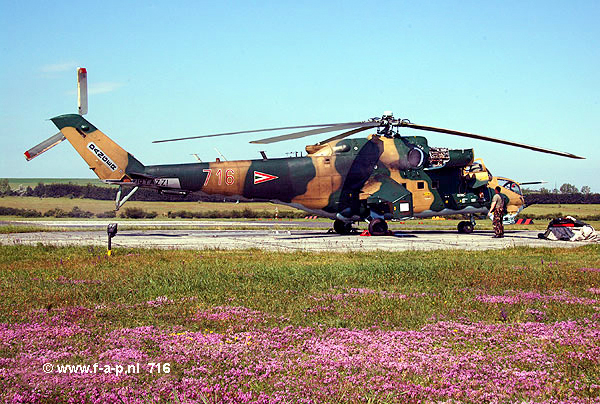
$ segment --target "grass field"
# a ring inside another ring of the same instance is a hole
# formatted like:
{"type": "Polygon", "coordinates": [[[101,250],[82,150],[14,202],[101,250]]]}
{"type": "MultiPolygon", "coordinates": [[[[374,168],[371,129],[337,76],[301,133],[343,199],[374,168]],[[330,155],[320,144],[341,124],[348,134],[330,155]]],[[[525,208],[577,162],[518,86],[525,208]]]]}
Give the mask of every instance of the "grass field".
{"type": "Polygon", "coordinates": [[[596,204],[536,204],[527,207],[521,212],[520,216],[527,217],[527,215],[554,215],[558,216],[569,215],[576,217],[596,216],[600,215],[600,205],[596,204]]]}
{"type": "MultiPolygon", "coordinates": [[[[186,210],[196,212],[204,212],[223,209],[232,210],[243,210],[247,208],[258,211],[266,210],[272,212],[274,217],[276,208],[279,212],[294,211],[298,211],[296,209],[281,205],[276,205],[269,203],[232,203],[210,202],[162,202],[130,201],[121,209],[130,208],[139,208],[149,211],[154,211],[158,213],[158,219],[164,219],[169,211],[186,210]]],[[[95,214],[101,213],[115,209],[115,202],[110,200],[106,201],[80,198],[48,198],[26,197],[0,197],[0,206],[25,209],[33,209],[44,213],[51,209],[58,208],[69,211],[76,206],[83,210],[89,211],[95,214]]]]}
{"type": "Polygon", "coordinates": [[[0,402],[49,402],[296,403],[537,402],[600,403],[600,245],[571,249],[509,249],[497,251],[443,251],[388,253],[277,253],[254,250],[234,251],[195,251],[117,250],[109,259],[100,248],[65,248],[14,246],[0,246],[0,402]]]}
{"type": "Polygon", "coordinates": [[[29,186],[33,188],[40,183],[45,184],[64,184],[85,185],[90,184],[98,186],[111,186],[102,182],[97,178],[8,178],[9,185],[13,190],[17,189],[21,186],[25,188],[29,186]]]}

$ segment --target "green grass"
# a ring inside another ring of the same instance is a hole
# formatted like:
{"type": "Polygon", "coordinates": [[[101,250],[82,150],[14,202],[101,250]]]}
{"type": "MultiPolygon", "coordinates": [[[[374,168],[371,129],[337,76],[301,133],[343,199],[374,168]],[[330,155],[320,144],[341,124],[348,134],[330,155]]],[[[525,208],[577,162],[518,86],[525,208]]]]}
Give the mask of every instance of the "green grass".
{"type": "Polygon", "coordinates": [[[600,300],[600,244],[571,249],[515,248],[496,251],[435,251],[327,253],[205,250],[201,251],[118,249],[108,258],[103,248],[30,246],[0,246],[0,353],[6,372],[0,380],[0,400],[32,402],[115,402],[156,401],[173,403],[198,401],[198,391],[207,393],[200,402],[242,402],[236,394],[283,396],[282,402],[299,402],[307,398],[319,403],[518,402],[535,397],[537,403],[552,399],[564,402],[595,402],[600,394],[597,332],[600,300]],[[137,362],[168,363],[172,372],[160,374],[143,373],[118,377],[98,374],[44,374],[41,365],[126,365],[137,362]],[[514,299],[503,303],[484,301],[497,298],[514,299]]]}
{"type": "MultiPolygon", "coordinates": [[[[243,210],[247,208],[257,211],[268,211],[272,212],[274,217],[276,208],[280,212],[298,211],[290,207],[268,203],[240,203],[204,202],[166,202],[158,201],[154,202],[140,201],[130,201],[121,209],[130,208],[140,208],[147,211],[154,211],[158,213],[157,219],[165,219],[169,211],[186,210],[196,212],[204,212],[223,209],[230,210],[243,210]]],[[[49,198],[27,197],[0,197],[0,206],[25,209],[33,209],[43,213],[54,208],[59,208],[65,211],[70,211],[76,206],[83,210],[91,212],[95,214],[101,213],[115,209],[115,202],[111,200],[106,201],[80,198],[49,198]]]]}
{"type": "Polygon", "coordinates": [[[58,231],[63,231],[66,229],[52,226],[32,225],[14,225],[10,224],[8,225],[0,225],[0,234],[21,233],[43,232],[58,231]]]}
{"type": "MultiPolygon", "coordinates": [[[[210,251],[117,250],[109,259],[102,248],[0,246],[0,321],[16,321],[35,309],[81,306],[92,308],[104,304],[107,308],[102,320],[128,327],[146,324],[165,326],[186,323],[185,313],[203,307],[226,305],[241,306],[288,318],[293,325],[323,324],[338,327],[420,327],[433,317],[450,319],[467,318],[472,321],[498,322],[500,307],[471,299],[479,293],[502,294],[508,290],[536,291],[545,295],[564,290],[576,296],[594,297],[587,289],[600,287],[600,272],[578,272],[581,267],[600,268],[600,245],[571,249],[544,249],[518,248],[495,251],[445,251],[382,253],[282,253],[254,250],[232,251],[210,251]],[[364,288],[419,297],[398,300],[375,294],[363,294],[338,302],[333,296],[349,292],[349,288],[364,288]],[[155,299],[161,295],[175,300],[189,298],[156,316],[154,308],[138,304],[155,299]],[[123,304],[129,308],[126,313],[121,310],[123,304]]],[[[566,305],[559,302],[546,302],[545,315],[552,321],[590,316],[597,312],[591,305],[566,305]]],[[[526,310],[537,304],[516,304],[506,308],[509,319],[516,321],[529,317],[526,310]]]]}
{"type": "Polygon", "coordinates": [[[600,215],[600,204],[535,204],[525,208],[520,214],[520,217],[527,217],[527,215],[534,215],[538,216],[545,215],[554,215],[558,216],[565,215],[569,215],[577,217],[595,216],[600,215]]]}

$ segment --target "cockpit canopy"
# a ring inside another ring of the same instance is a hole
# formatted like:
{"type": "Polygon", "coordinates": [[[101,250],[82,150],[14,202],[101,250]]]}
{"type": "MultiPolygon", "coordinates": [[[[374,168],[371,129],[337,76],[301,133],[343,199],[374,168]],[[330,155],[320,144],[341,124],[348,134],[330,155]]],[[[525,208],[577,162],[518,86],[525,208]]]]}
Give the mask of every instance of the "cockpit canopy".
{"type": "Polygon", "coordinates": [[[497,178],[498,184],[498,185],[507,189],[520,195],[523,195],[522,192],[521,188],[519,184],[509,179],[503,178],[497,178]]]}

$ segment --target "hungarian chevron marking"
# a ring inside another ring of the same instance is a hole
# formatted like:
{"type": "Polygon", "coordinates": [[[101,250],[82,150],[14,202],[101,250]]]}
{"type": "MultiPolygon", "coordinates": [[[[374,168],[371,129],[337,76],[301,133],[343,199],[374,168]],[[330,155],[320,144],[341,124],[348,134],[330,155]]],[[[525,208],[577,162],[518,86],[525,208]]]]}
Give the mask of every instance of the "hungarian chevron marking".
{"type": "Polygon", "coordinates": [[[259,184],[273,180],[277,179],[280,177],[273,175],[257,171],[254,171],[254,185],[259,184]]]}

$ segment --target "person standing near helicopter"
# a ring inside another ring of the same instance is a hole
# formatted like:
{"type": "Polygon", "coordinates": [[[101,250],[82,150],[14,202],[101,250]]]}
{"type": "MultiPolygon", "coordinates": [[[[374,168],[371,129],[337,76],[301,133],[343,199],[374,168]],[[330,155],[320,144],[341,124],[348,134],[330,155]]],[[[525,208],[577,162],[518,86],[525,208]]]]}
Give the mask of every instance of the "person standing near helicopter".
{"type": "Polygon", "coordinates": [[[495,236],[494,234],[493,238],[503,238],[504,236],[503,219],[504,201],[500,195],[501,189],[498,185],[495,189],[495,194],[492,199],[492,202],[490,208],[489,215],[493,215],[493,225],[495,236]]]}

